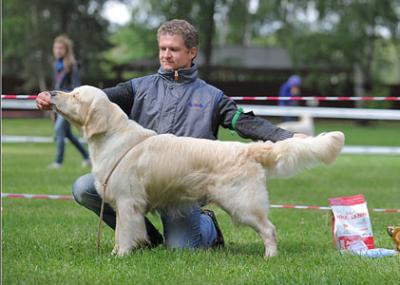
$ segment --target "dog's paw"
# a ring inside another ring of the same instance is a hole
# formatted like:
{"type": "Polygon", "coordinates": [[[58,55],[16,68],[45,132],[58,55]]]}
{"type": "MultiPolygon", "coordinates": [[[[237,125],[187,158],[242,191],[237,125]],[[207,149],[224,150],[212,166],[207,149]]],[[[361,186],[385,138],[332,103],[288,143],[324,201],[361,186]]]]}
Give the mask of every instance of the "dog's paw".
{"type": "Polygon", "coordinates": [[[266,246],[265,251],[264,258],[267,259],[271,258],[277,255],[278,254],[276,245],[271,245],[267,247],[266,246]]]}
{"type": "Polygon", "coordinates": [[[119,246],[116,244],[113,249],[111,253],[111,255],[116,256],[118,252],[119,246]]]}
{"type": "Polygon", "coordinates": [[[119,257],[122,257],[127,255],[130,254],[131,250],[132,249],[127,248],[123,248],[119,247],[116,255],[119,257]]]}
{"type": "Polygon", "coordinates": [[[345,136],[342,132],[338,131],[334,131],[329,133],[332,137],[332,138],[338,142],[338,144],[343,145],[345,141],[345,136]]]}

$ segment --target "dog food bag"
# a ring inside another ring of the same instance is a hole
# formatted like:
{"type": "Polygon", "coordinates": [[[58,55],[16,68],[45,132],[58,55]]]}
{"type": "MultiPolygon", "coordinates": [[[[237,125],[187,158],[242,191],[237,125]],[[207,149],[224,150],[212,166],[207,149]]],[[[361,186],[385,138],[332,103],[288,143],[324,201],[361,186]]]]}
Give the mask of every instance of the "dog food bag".
{"type": "Polygon", "coordinates": [[[361,251],[370,249],[374,249],[374,241],[371,224],[366,202],[363,195],[359,194],[359,195],[343,197],[330,198],[329,201],[332,211],[332,231],[333,239],[337,249],[342,250],[357,251],[361,251]]]}

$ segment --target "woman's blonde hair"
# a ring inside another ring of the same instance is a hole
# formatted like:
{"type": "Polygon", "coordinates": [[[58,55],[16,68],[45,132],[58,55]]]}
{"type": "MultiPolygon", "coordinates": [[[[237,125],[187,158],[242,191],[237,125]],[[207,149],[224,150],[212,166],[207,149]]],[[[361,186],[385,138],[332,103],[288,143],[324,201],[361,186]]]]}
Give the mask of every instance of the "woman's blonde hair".
{"type": "Polygon", "coordinates": [[[76,62],[73,49],[73,43],[71,39],[68,36],[64,35],[58,35],[54,40],[53,44],[57,42],[63,44],[66,50],[66,53],[64,57],[63,58],[64,68],[65,72],[70,72],[71,70],[72,65],[76,63],[76,62]]]}

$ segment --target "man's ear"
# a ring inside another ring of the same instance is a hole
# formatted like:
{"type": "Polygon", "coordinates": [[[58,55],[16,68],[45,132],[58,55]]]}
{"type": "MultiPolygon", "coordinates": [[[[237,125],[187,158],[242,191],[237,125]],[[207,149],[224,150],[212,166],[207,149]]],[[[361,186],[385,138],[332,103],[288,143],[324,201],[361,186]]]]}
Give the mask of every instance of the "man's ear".
{"type": "Polygon", "coordinates": [[[191,58],[192,62],[197,56],[197,54],[198,50],[197,47],[192,47],[189,51],[191,58]]]}
{"type": "Polygon", "coordinates": [[[108,106],[108,104],[97,104],[95,99],[90,105],[88,109],[86,118],[84,123],[82,129],[84,135],[87,139],[99,134],[104,133],[109,129],[109,122],[107,118],[108,117],[107,108],[104,106],[108,106]]]}

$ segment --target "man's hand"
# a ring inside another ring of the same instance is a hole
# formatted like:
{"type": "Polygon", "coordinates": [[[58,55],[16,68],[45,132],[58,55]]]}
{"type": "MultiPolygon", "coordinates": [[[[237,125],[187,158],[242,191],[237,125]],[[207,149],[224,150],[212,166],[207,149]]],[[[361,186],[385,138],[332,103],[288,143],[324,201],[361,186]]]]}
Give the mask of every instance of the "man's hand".
{"type": "Polygon", "coordinates": [[[50,110],[52,109],[51,96],[49,92],[48,91],[44,91],[44,92],[39,93],[36,98],[36,105],[39,110],[50,110]]]}

